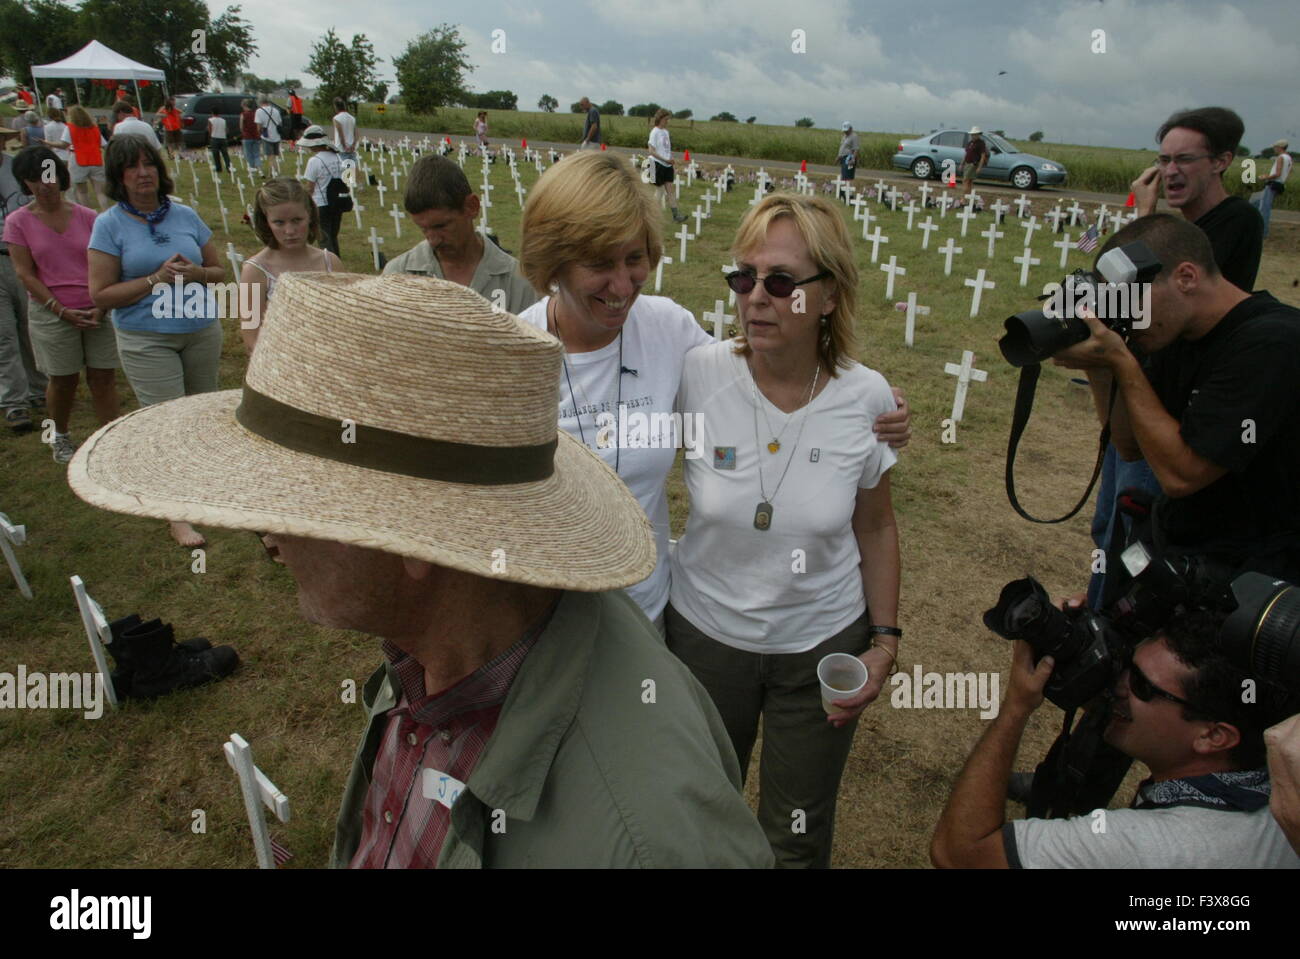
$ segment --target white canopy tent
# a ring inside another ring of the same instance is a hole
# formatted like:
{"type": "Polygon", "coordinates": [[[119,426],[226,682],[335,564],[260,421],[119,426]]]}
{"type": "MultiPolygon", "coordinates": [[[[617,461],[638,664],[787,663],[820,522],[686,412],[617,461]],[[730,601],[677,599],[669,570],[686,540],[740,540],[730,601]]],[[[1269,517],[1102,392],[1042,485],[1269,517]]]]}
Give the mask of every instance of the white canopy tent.
{"type": "MultiPolygon", "coordinates": [[[[42,102],[36,78],[105,79],[130,79],[135,89],[135,96],[137,107],[140,102],[138,81],[143,80],[162,83],[166,89],[166,78],[163,71],[133,61],[93,39],[85,47],[63,60],[45,65],[32,65],[32,72],[38,105],[42,102]]],[[[80,103],[80,88],[74,85],[80,103]]]]}

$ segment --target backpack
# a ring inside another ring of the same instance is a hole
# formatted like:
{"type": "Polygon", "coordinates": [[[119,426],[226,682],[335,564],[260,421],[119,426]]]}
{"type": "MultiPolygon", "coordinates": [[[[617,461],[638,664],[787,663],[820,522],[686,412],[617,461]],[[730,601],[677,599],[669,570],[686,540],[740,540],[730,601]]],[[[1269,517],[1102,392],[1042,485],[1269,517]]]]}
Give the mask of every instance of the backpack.
{"type": "Polygon", "coordinates": [[[331,177],[325,189],[325,195],[329,208],[341,213],[353,212],[354,204],[353,199],[348,185],[342,178],[331,173],[331,177]]]}

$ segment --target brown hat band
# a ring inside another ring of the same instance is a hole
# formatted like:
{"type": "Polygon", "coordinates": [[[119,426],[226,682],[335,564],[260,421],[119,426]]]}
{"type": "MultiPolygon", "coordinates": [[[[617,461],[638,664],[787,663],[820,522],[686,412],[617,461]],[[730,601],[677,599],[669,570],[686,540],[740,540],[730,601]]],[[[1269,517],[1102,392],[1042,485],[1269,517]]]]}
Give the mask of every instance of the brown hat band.
{"type": "Polygon", "coordinates": [[[245,383],[241,402],[234,417],[246,429],[285,448],[350,465],[419,478],[470,485],[504,485],[540,481],[552,476],[558,437],[541,445],[504,447],[475,445],[426,438],[320,416],[270,398],[245,383]]]}

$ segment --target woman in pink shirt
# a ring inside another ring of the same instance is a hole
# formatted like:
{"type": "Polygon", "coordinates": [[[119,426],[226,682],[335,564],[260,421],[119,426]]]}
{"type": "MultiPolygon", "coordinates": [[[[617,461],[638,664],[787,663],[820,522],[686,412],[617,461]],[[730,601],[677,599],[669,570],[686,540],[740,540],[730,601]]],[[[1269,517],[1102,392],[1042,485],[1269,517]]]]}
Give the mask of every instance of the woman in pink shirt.
{"type": "Polygon", "coordinates": [[[102,425],[118,417],[118,403],[115,388],[115,371],[119,364],[114,331],[92,301],[89,291],[87,250],[96,213],[88,208],[63,199],[71,179],[67,166],[48,147],[27,147],[14,157],[13,173],[22,191],[34,200],[5,219],[3,236],[18,277],[29,293],[28,316],[32,345],[37,367],[49,377],[45,401],[54,424],[53,457],[57,463],[68,463],[77,447],[69,435],[69,419],[81,371],[84,366],[97,419],[102,425]],[[42,174],[53,169],[53,180],[42,174]]]}

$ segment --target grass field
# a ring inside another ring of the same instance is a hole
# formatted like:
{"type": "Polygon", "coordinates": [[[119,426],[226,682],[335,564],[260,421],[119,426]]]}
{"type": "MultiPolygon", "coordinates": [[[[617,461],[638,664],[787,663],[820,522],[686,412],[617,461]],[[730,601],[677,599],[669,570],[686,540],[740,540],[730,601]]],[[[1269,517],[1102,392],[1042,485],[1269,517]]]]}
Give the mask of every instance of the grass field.
{"type": "MultiPolygon", "coordinates": [[[[841,137],[838,130],[695,120],[672,120],[669,127],[674,150],[755,159],[834,164],[841,137]]],[[[1154,162],[1157,150],[1098,147],[1011,140],[1021,150],[1064,163],[1069,173],[1068,187],[1086,191],[1126,194],[1132,181],[1154,162]]],[[[511,139],[523,138],[576,144],[582,137],[583,115],[520,111],[489,111],[490,136],[511,139]]],[[[444,108],[434,117],[412,116],[400,105],[387,105],[382,115],[369,103],[358,111],[362,127],[401,130],[418,130],[472,136],[475,109],[444,108]]],[[[863,169],[889,169],[900,140],[924,134],[929,130],[906,133],[859,132],[863,169]]],[[[645,150],[649,127],[645,117],[602,117],[606,143],[645,150]]],[[[1240,160],[1226,175],[1225,186],[1230,193],[1247,196],[1258,187],[1241,184],[1242,167],[1240,160]]],[[[1275,200],[1276,209],[1300,210],[1300,191],[1291,190],[1275,200]]],[[[1272,159],[1255,161],[1257,177],[1267,174],[1272,159]]]]}
{"type": "MultiPolygon", "coordinates": [[[[232,731],[251,741],[257,762],[293,803],[293,819],[271,830],[295,854],[290,869],[324,865],[342,788],[363,724],[360,706],[343,702],[347,680],[361,684],[381,660],[377,640],[308,625],[298,615],[290,575],[267,561],[251,533],[207,529],[206,573],[193,573],[191,555],[170,542],[164,523],[99,511],[77,499],[37,434],[16,437],[0,434],[0,510],[28,527],[29,543],[18,551],[36,595],[26,602],[0,569],[0,671],[82,671],[94,668],[67,581],[78,573],[112,618],[135,611],[174,622],[179,638],[201,635],[237,647],[244,665],[226,682],[145,704],[133,703],[92,722],[69,710],[3,711],[0,724],[0,865],[11,867],[251,867],[255,861],[236,779],[220,748],[232,731]]],[[[906,230],[906,214],[871,205],[890,243],[880,251],[909,270],[886,301],[883,274],[859,242],[861,360],[907,390],[916,436],[894,470],[893,485],[902,543],[901,670],[1005,672],[1009,645],[987,634],[978,619],[1006,581],[1032,573],[1056,596],[1083,588],[1090,558],[1087,511],[1060,526],[1036,527],[1013,515],[1002,488],[1003,457],[1017,375],[995,349],[1003,318],[1031,306],[1035,289],[1062,274],[1057,251],[1038,233],[1030,287],[1018,286],[1022,230],[1010,220],[992,261],[986,255],[987,213],[974,219],[949,278],[934,248],[960,229],[951,213],[922,252],[919,230],[906,230]],[[941,421],[949,415],[955,382],[942,365],[959,361],[963,348],[972,350],[989,380],[973,384],[955,445],[941,443],[941,421]],[[914,349],[903,346],[903,315],[892,306],[914,289],[933,312],[918,319],[914,349]],[[996,283],[973,320],[964,280],[982,266],[996,283]]],[[[975,710],[893,709],[887,691],[863,716],[841,790],[834,865],[849,867],[920,867],[927,864],[927,842],[952,780],[984,724],[975,710]]],[[[1039,515],[1062,513],[1083,489],[1095,453],[1096,429],[1087,392],[1061,370],[1046,368],[1017,472],[1023,503],[1039,515]]],[[[688,251],[688,262],[666,267],[663,292],[698,314],[728,293],[719,271],[752,190],[742,187],[722,202],[688,251]]],[[[408,223],[399,240],[372,187],[361,191],[362,230],[346,215],[341,240],[348,270],[374,271],[361,237],[375,226],[390,257],[419,239],[408,223]]],[[[234,213],[225,231],[200,157],[197,187],[186,163],[176,178],[180,195],[194,197],[222,252],[229,241],[248,255],[260,245],[234,213]]],[[[1278,224],[1268,240],[1259,285],[1298,305],[1296,228],[1278,224]]],[[[489,218],[506,248],[518,250],[520,213],[504,163],[490,168],[496,196],[489,218]]],[[[1054,706],[1035,715],[1022,755],[1022,769],[1042,755],[1060,719],[1054,706]]],[[[222,388],[238,388],[246,361],[234,322],[226,322],[222,388]]],[[[72,421],[75,439],[94,430],[84,388],[72,421]]],[[[671,486],[674,525],[680,531],[688,509],[678,473],[671,486]]],[[[132,392],[119,374],[124,409],[135,408],[132,392]]],[[[685,190],[684,209],[691,210],[702,190],[685,190]]],[[[525,187],[536,181],[536,171],[520,164],[525,187]]],[[[470,183],[481,182],[479,163],[469,161],[470,183]]],[[[1087,262],[1074,251],[1069,267],[1087,262]]],[[[665,245],[676,261],[677,240],[665,245]]]]}

